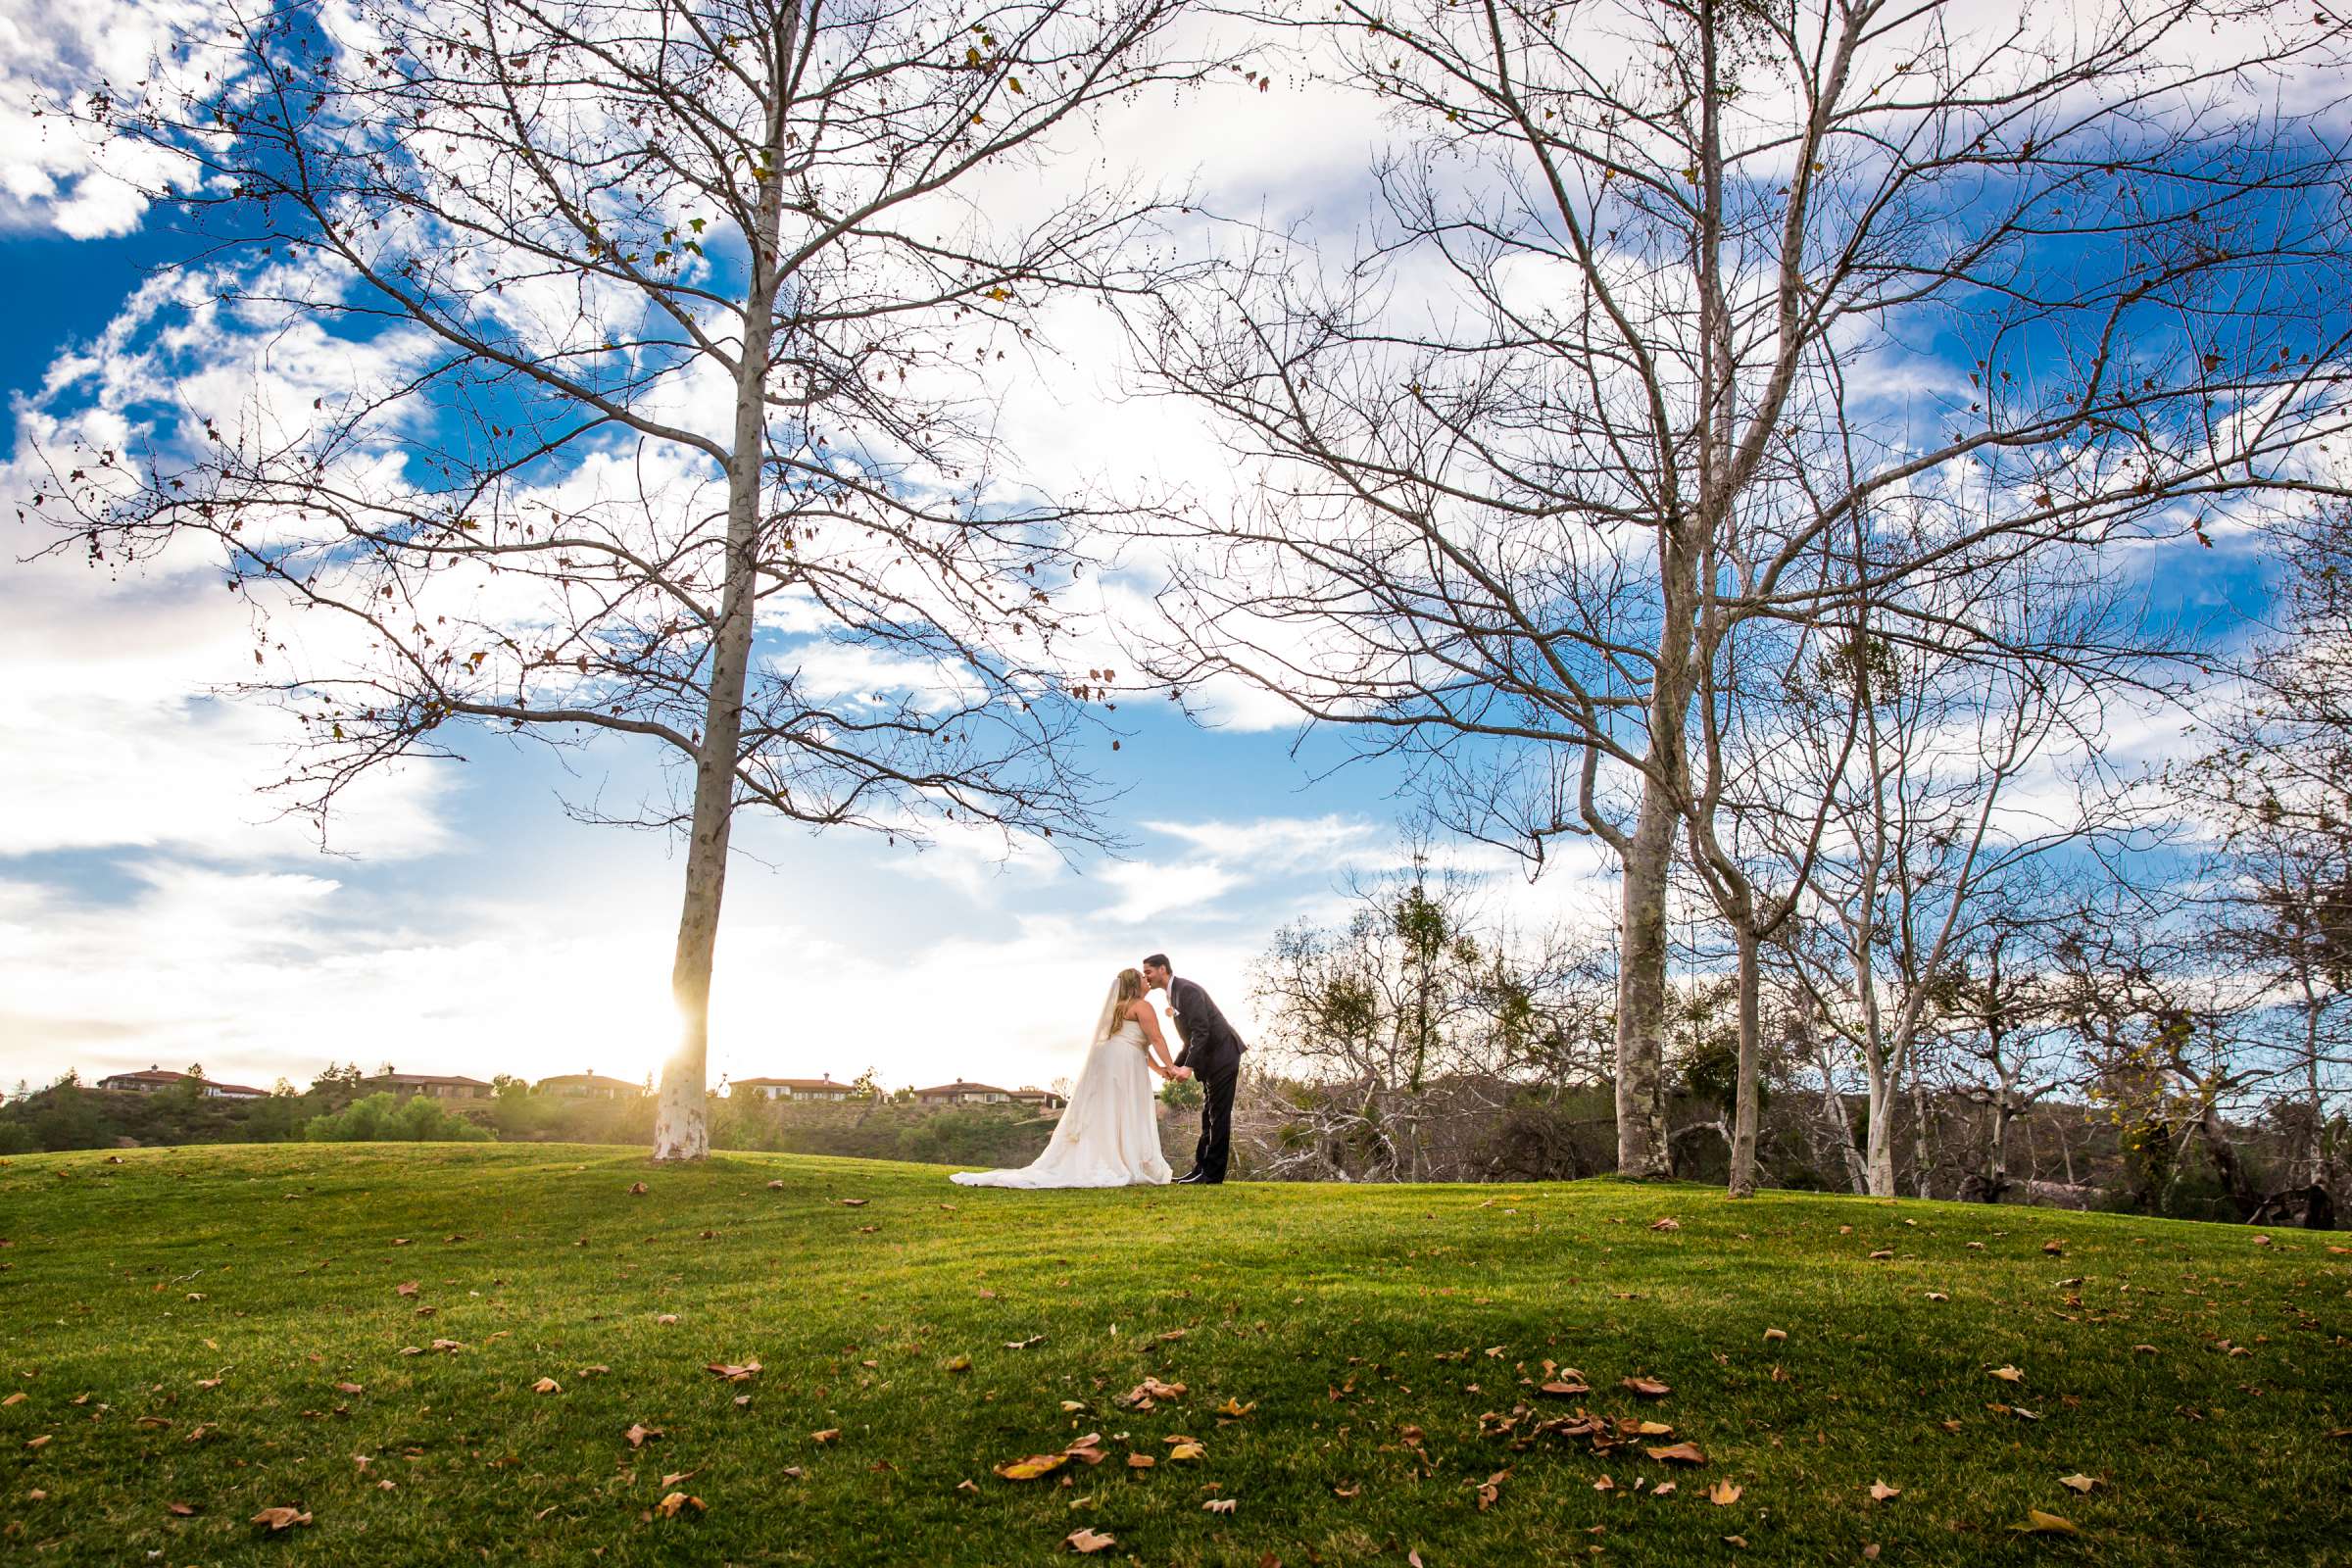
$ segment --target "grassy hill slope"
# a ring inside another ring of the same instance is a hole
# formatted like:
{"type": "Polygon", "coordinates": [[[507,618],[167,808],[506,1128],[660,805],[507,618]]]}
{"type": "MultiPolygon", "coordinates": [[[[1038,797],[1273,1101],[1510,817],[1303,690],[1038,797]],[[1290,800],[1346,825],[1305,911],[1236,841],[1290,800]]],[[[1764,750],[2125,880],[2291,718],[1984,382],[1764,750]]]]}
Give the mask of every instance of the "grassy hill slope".
{"type": "Polygon", "coordinates": [[[1093,1194],[965,1193],[932,1168],[746,1154],[657,1170],[635,1152],[592,1147],[298,1146],[16,1157],[0,1173],[0,1557],[26,1562],[1010,1564],[1070,1560],[1073,1530],[1114,1539],[1094,1561],[1185,1565],[1661,1563],[2007,1563],[2352,1562],[2352,1262],[2331,1238],[2095,1216],[1774,1194],[1740,1205],[1694,1187],[1258,1187],[1093,1194]],[[1102,1457],[1019,1482],[992,1469],[1093,1434],[1102,1457]],[[1149,1378],[1186,1389],[1143,1411],[1114,1402],[1149,1378]],[[275,1505],[312,1516],[275,1534],[249,1520],[275,1505]],[[1705,1456],[1696,1466],[1646,1454],[1687,1440],[1705,1456]],[[2021,1533],[2035,1508],[2081,1533],[2021,1533]],[[1620,1439],[1617,1417],[1674,1429],[1620,1439]],[[760,1362],[741,1382],[705,1369],[760,1362]]]}

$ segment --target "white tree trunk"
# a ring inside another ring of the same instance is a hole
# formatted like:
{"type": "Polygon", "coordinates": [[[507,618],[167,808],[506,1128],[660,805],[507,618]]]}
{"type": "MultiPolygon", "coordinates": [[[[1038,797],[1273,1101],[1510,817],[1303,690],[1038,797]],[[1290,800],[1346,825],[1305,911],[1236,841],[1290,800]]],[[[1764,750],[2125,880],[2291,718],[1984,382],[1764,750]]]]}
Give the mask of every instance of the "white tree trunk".
{"type": "Polygon", "coordinates": [[[1760,959],[1751,912],[1738,921],[1738,1051],[1728,1193],[1733,1198],[1752,1197],[1757,1187],[1758,1093],[1760,1039],[1760,959]]]}
{"type": "Polygon", "coordinates": [[[760,231],[750,237],[752,274],[736,372],[724,576],[697,770],[684,892],[671,985],[680,1028],[677,1047],[664,1065],[655,1125],[653,1158],[662,1161],[694,1160],[709,1154],[708,1063],[710,999],[731,831],[735,779],[757,594],[758,543],[766,445],[765,390],[776,289],[786,88],[797,33],[797,10],[781,14],[769,63],[773,86],[757,220],[760,231]]]}
{"type": "Polygon", "coordinates": [[[1869,1075],[1869,1104],[1867,1118],[1866,1157],[1868,1196],[1886,1198],[1896,1197],[1892,1127],[1892,1116],[1895,1101],[1892,1085],[1886,1071],[1874,1063],[1869,1075]]]}
{"type": "Polygon", "coordinates": [[[1617,979],[1615,1103],[1619,1174],[1643,1180],[1670,1175],[1663,1084],[1666,965],[1668,951],[1666,897],[1675,819],[1655,783],[1645,783],[1636,831],[1627,842],[1622,864],[1620,957],[1617,979]]]}

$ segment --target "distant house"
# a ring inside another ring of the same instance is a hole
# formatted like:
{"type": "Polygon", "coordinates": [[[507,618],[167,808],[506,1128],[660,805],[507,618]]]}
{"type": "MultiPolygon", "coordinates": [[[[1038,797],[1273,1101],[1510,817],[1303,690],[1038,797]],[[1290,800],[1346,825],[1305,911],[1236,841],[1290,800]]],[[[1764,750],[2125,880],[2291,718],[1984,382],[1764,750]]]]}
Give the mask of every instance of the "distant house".
{"type": "Polygon", "coordinates": [[[1065,1097],[1052,1091],[1029,1086],[1011,1092],[1011,1098],[1014,1102],[1031,1105],[1041,1109],[1055,1110],[1066,1108],[1065,1097]]]}
{"type": "Polygon", "coordinates": [[[957,1082],[915,1090],[915,1096],[919,1104],[961,1104],[1011,1103],[1014,1098],[1014,1092],[996,1086],[966,1081],[957,1082]]]}
{"type": "Polygon", "coordinates": [[[860,1096],[855,1085],[833,1081],[828,1074],[816,1079],[753,1077],[730,1080],[730,1094],[742,1094],[772,1101],[847,1101],[860,1096]]]}
{"type": "Polygon", "coordinates": [[[495,1095],[493,1084],[466,1077],[396,1072],[376,1074],[366,1080],[363,1087],[371,1092],[389,1092],[403,1099],[418,1096],[436,1099],[487,1099],[495,1095]]]}
{"type": "Polygon", "coordinates": [[[190,1075],[151,1065],[147,1070],[113,1074],[98,1080],[97,1088],[108,1090],[143,1094],[159,1093],[192,1081],[200,1083],[203,1097],[234,1100],[250,1100],[268,1098],[270,1090],[207,1079],[191,1080],[190,1075]]]}
{"type": "Polygon", "coordinates": [[[563,1098],[620,1100],[642,1097],[646,1092],[642,1085],[591,1072],[580,1074],[559,1075],[539,1080],[533,1087],[533,1093],[563,1098]]]}

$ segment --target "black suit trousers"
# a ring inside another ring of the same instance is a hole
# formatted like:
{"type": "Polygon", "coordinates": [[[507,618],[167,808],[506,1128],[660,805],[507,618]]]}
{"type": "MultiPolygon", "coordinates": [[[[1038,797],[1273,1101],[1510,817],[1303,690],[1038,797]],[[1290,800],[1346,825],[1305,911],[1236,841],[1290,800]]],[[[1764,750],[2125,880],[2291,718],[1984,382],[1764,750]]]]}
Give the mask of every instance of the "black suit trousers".
{"type": "Polygon", "coordinates": [[[1220,1183],[1225,1179],[1230,1155],[1231,1113],[1239,1073],[1239,1060],[1220,1061],[1214,1074],[1199,1074],[1203,1093],[1201,1132],[1196,1151],[1194,1169],[1203,1183],[1220,1183]]]}

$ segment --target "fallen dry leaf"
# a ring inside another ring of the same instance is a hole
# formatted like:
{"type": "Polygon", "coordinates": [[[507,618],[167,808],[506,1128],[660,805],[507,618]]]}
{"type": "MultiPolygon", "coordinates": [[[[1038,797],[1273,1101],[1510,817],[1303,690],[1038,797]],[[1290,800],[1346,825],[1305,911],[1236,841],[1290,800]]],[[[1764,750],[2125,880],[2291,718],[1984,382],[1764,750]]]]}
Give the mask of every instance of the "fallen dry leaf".
{"type": "Polygon", "coordinates": [[[1227,1497],[1223,1498],[1211,1498],[1204,1501],[1202,1505],[1203,1510],[1213,1513],[1227,1515],[1234,1513],[1238,1505],[1238,1499],[1227,1497]]]}
{"type": "Polygon", "coordinates": [[[1143,1382],[1115,1400],[1123,1408],[1145,1411],[1152,1409],[1157,1401],[1179,1399],[1187,1393],[1187,1386],[1181,1383],[1165,1383],[1155,1377],[1146,1377],[1143,1382]]]}
{"type": "Polygon", "coordinates": [[[183,1501],[173,1501],[167,1504],[167,1511],[175,1517],[193,1517],[198,1513],[198,1509],[192,1505],[183,1501]]]}
{"type": "Polygon", "coordinates": [[[1507,1467],[1491,1475],[1477,1490],[1477,1505],[1480,1512],[1488,1511],[1498,1499],[1500,1484],[1512,1473],[1507,1467]]]}
{"type": "Polygon", "coordinates": [[[1195,1440],[1179,1437],[1166,1440],[1170,1445],[1169,1458],[1173,1461],[1196,1461],[1204,1457],[1205,1451],[1204,1446],[1195,1440]]]}
{"type": "Polygon", "coordinates": [[[641,1424],[633,1423],[623,1435],[632,1448],[639,1448],[648,1441],[664,1435],[663,1429],[646,1427],[641,1424]]]}
{"type": "Polygon", "coordinates": [[[416,1296],[420,1288],[419,1281],[406,1281],[394,1286],[396,1296],[405,1298],[416,1296]]]}
{"type": "Polygon", "coordinates": [[[2046,1253],[2053,1255],[2063,1255],[2065,1244],[2062,1240],[2052,1239],[2044,1243],[2041,1250],[2046,1253]]]}
{"type": "Polygon", "coordinates": [[[766,1185],[768,1190],[783,1190],[786,1185],[784,1181],[780,1179],[770,1180],[766,1185]]]}
{"type": "Polygon", "coordinates": [[[946,1364],[945,1370],[951,1373],[969,1373],[973,1366],[970,1357],[964,1354],[954,1355],[946,1364]]]}
{"type": "Polygon", "coordinates": [[[0,1399],[0,1407],[10,1407],[26,1401],[27,1396],[21,1391],[17,1391],[8,1395],[4,1399],[0,1399]]]}
{"type": "Polygon", "coordinates": [[[1924,1298],[1931,1301],[1942,1302],[1949,1300],[1948,1294],[1940,1292],[1927,1292],[1924,1298]]]}
{"type": "Polygon", "coordinates": [[[1889,1500],[1901,1494],[1901,1489],[1886,1484],[1882,1480],[1874,1480],[1868,1492],[1874,1501],[1883,1501],[1889,1500]]]}
{"type": "Polygon", "coordinates": [[[1115,1538],[1107,1534],[1098,1532],[1089,1527],[1082,1527],[1065,1538],[1065,1544],[1074,1551],[1081,1554],[1092,1554],[1105,1550],[1116,1544],[1115,1538]]]}
{"type": "Polygon", "coordinates": [[[994,1470],[999,1476],[1011,1481],[1025,1481],[1038,1479],[1058,1469],[1067,1461],[1067,1453],[1034,1455],[1027,1458],[995,1466],[994,1470]]]}
{"type": "Polygon", "coordinates": [[[856,1207],[866,1206],[869,1200],[862,1198],[839,1200],[841,1206],[856,1207]]]}
{"type": "Polygon", "coordinates": [[[2019,1533],[2080,1535],[2079,1529],[2071,1520],[2039,1509],[2028,1508],[2026,1522],[2009,1527],[2019,1533]]]}
{"type": "Polygon", "coordinates": [[[1776,1328],[1769,1328],[1764,1331],[1764,1338],[1767,1343],[1778,1343],[1786,1341],[1788,1336],[1786,1331],[1776,1328]]]}
{"type": "Polygon", "coordinates": [[[649,1191],[648,1185],[642,1181],[634,1182],[627,1191],[632,1196],[646,1196],[649,1191]]]}
{"type": "Polygon", "coordinates": [[[1237,1420],[1246,1417],[1255,1409],[1255,1401],[1242,1403],[1235,1397],[1230,1396],[1217,1410],[1218,1414],[1237,1420]]]}
{"type": "Polygon", "coordinates": [[[532,1386],[533,1392],[544,1394],[556,1394],[561,1393],[561,1385],[551,1377],[542,1376],[534,1382],[532,1386]]]}
{"type": "Polygon", "coordinates": [[[1896,1255],[1892,1250],[1880,1250],[1871,1251],[1868,1255],[1871,1260],[1890,1260],[1896,1255]]]}
{"type": "Polygon", "coordinates": [[[1990,1376],[2011,1383],[2022,1383],[2025,1377],[2021,1370],[2012,1365],[2004,1365],[1991,1371],[1990,1376]]]}
{"type": "Polygon", "coordinates": [[[1127,1457],[1127,1466],[1132,1469],[1146,1469],[1154,1467],[1156,1463],[1155,1456],[1148,1453],[1130,1452],[1127,1457]]]}
{"type": "Polygon", "coordinates": [[[311,1526],[314,1519],[309,1512],[286,1506],[266,1507],[251,1517],[250,1523],[267,1526],[271,1532],[281,1531],[292,1526],[311,1526]]]}
{"type": "Polygon", "coordinates": [[[810,1440],[820,1445],[826,1445],[836,1442],[841,1436],[841,1429],[823,1429],[810,1433],[810,1440]]]}
{"type": "Polygon", "coordinates": [[[1653,1497],[1673,1494],[1678,1491],[1678,1484],[1672,1481],[1666,1481],[1650,1489],[1650,1494],[1653,1497]]]}
{"type": "Polygon", "coordinates": [[[665,1488],[671,1488],[676,1486],[693,1475],[699,1473],[699,1469],[667,1474],[662,1477],[661,1484],[665,1488]]]}
{"type": "Polygon", "coordinates": [[[1679,1221],[1671,1217],[1661,1217],[1652,1221],[1647,1228],[1653,1232],[1671,1232],[1678,1231],[1682,1228],[1679,1221]]]}
{"type": "Polygon", "coordinates": [[[754,1360],[741,1364],[710,1363],[707,1365],[706,1370],[727,1381],[734,1382],[748,1381],[762,1370],[760,1363],[754,1360]]]}
{"type": "Polygon", "coordinates": [[[1737,1502],[1742,1494],[1743,1489],[1737,1484],[1727,1481],[1717,1481],[1708,1488],[1707,1495],[1709,1502],[1717,1506],[1727,1506],[1737,1502]]]}
{"type": "Polygon", "coordinates": [[[1645,1447],[1644,1452],[1654,1461],[1696,1465],[1706,1463],[1704,1453],[1692,1443],[1683,1442],[1671,1446],[1645,1447]]]}
{"type": "Polygon", "coordinates": [[[691,1507],[699,1512],[707,1508],[702,1499],[677,1491],[673,1491],[666,1494],[655,1506],[655,1511],[666,1518],[674,1517],[684,1508],[691,1507]]]}
{"type": "Polygon", "coordinates": [[[1669,1386],[1661,1381],[1644,1377],[1628,1377],[1621,1380],[1621,1386],[1641,1396],[1647,1397],[1664,1397],[1671,1392],[1669,1386]]]}
{"type": "Polygon", "coordinates": [[[2096,1479],[2083,1474],[2080,1473],[2061,1478],[2060,1484],[2080,1494],[2086,1494],[2100,1484],[2096,1479]]]}

